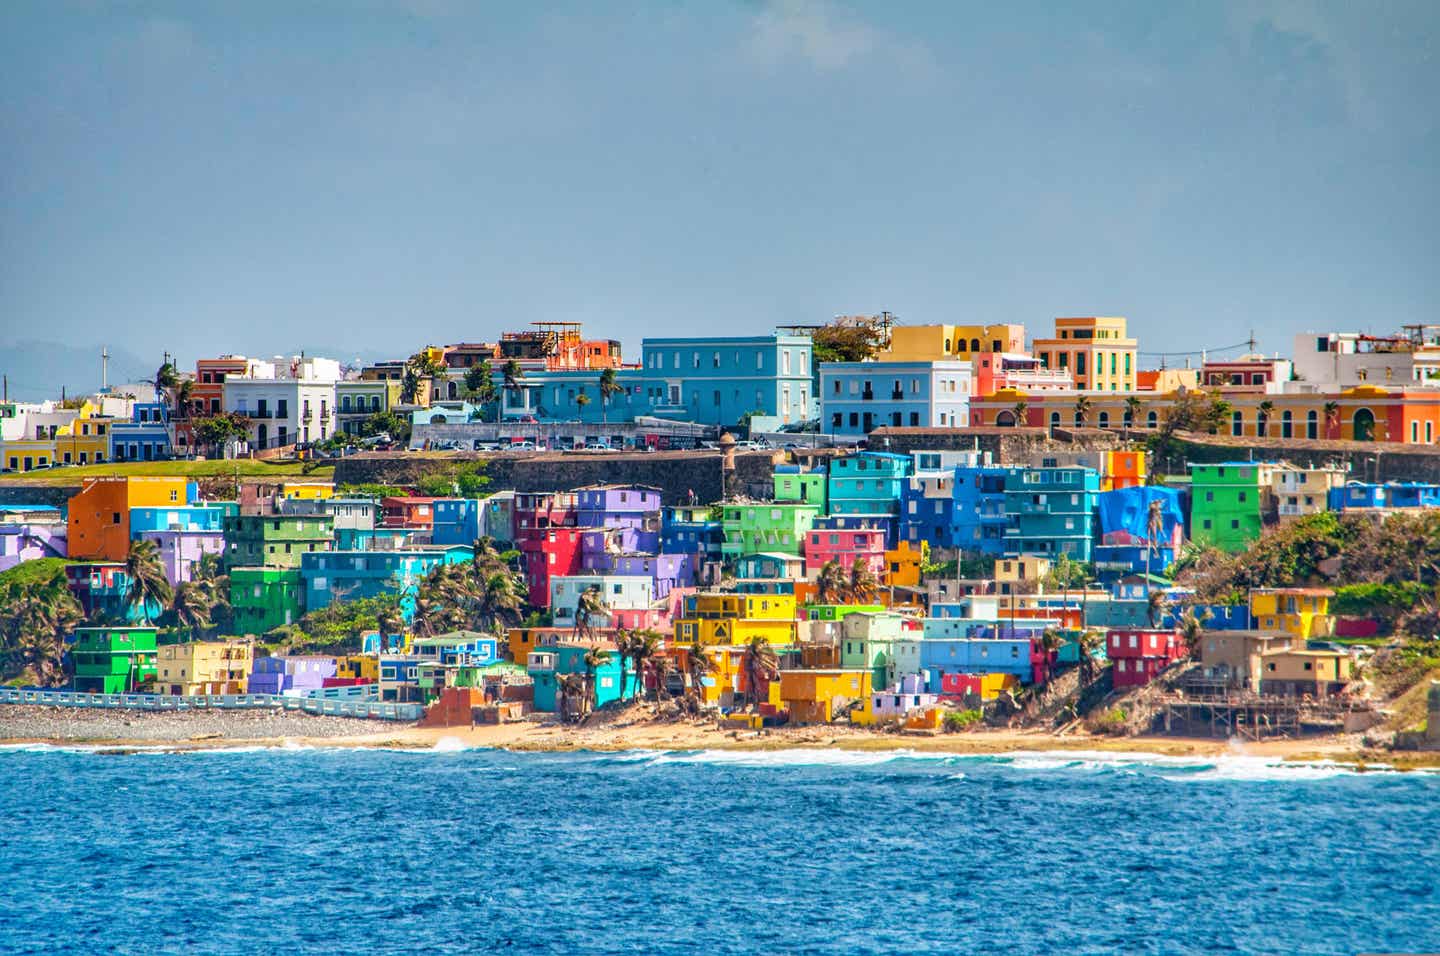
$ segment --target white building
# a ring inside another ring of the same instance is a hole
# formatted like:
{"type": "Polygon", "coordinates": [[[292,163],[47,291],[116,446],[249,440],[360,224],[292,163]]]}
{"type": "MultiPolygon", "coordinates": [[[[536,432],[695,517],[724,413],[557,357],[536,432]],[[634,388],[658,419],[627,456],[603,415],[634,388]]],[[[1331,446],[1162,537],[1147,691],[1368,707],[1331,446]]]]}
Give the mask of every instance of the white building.
{"type": "MultiPolygon", "coordinates": [[[[648,576],[610,575],[555,576],[550,583],[551,610],[555,627],[574,627],[576,616],[580,596],[591,587],[597,588],[605,607],[611,610],[641,610],[650,608],[654,602],[654,581],[648,576]]],[[[589,622],[596,627],[609,626],[607,617],[589,622]]]]}
{"type": "Polygon", "coordinates": [[[227,375],[223,384],[223,405],[225,410],[251,418],[249,442],[254,449],[276,448],[299,443],[321,441],[333,435],[337,428],[335,417],[336,385],[342,378],[340,363],[330,359],[306,357],[278,358],[268,362],[253,362],[244,376],[227,375]]]}
{"type": "Polygon", "coordinates": [[[1309,392],[1338,390],[1364,385],[1395,386],[1440,385],[1440,325],[1405,326],[1400,335],[1376,336],[1352,332],[1304,333],[1294,336],[1293,365],[1298,381],[1288,390],[1309,392]]]}

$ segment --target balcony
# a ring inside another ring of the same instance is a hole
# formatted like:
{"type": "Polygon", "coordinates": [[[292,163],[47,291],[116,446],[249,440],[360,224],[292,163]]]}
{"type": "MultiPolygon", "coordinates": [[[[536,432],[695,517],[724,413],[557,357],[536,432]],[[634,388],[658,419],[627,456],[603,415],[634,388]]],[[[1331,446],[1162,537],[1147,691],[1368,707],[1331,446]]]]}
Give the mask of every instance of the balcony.
{"type": "Polygon", "coordinates": [[[898,388],[891,391],[891,400],[898,401],[903,400],[904,396],[904,392],[898,388]]]}

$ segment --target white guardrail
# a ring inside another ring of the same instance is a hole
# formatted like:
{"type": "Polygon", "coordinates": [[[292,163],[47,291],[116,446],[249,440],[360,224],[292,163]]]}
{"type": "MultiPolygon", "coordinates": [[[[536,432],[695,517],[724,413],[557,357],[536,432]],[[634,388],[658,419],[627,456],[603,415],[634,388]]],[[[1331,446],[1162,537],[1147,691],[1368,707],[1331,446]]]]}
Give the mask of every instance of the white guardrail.
{"type": "Polygon", "coordinates": [[[16,704],[103,709],[124,709],[158,711],[185,711],[195,709],[275,709],[319,715],[402,721],[418,720],[423,714],[423,706],[417,703],[391,703],[368,700],[303,698],[266,694],[218,695],[103,694],[56,690],[0,688],[0,704],[16,704]]]}

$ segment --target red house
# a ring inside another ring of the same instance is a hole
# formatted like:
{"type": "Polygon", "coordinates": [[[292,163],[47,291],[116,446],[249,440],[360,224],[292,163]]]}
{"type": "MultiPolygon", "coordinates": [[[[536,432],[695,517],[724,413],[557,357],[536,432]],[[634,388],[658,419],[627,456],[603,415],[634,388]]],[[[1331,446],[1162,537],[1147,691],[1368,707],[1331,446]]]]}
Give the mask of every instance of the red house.
{"type": "Polygon", "coordinates": [[[555,528],[574,528],[577,524],[577,495],[573,492],[517,492],[514,501],[514,517],[515,539],[519,543],[531,539],[543,538],[548,531],[555,528]]]}
{"type": "Polygon", "coordinates": [[[426,497],[386,497],[381,500],[382,526],[389,528],[401,528],[421,530],[429,530],[433,529],[434,513],[433,503],[437,499],[426,497]]]}
{"type": "Polygon", "coordinates": [[[1184,656],[1184,647],[1179,635],[1173,630],[1138,628],[1108,629],[1106,639],[1107,656],[1113,661],[1113,683],[1115,687],[1141,686],[1148,683],[1170,664],[1184,656]]]}
{"type": "Polygon", "coordinates": [[[582,573],[581,529],[561,527],[538,531],[532,528],[529,535],[518,540],[518,548],[522,553],[530,605],[539,608],[548,608],[550,603],[550,583],[552,576],[572,576],[582,573]]]}

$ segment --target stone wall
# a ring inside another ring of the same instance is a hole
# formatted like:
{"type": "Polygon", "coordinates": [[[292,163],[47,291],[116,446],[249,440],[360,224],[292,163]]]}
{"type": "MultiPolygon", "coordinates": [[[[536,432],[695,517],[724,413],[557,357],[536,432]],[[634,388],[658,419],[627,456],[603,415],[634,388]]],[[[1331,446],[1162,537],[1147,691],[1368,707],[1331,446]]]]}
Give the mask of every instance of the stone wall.
{"type": "Polygon", "coordinates": [[[1440,483],[1440,447],[1433,445],[1418,445],[1346,441],[1218,436],[1178,433],[1178,454],[1164,463],[1166,470],[1182,474],[1189,463],[1211,463],[1235,460],[1274,461],[1283,460],[1306,467],[1332,465],[1349,466],[1351,480],[1375,482],[1404,481],[1440,483]]]}
{"type": "MultiPolygon", "coordinates": [[[[491,490],[543,491],[566,490],[592,484],[623,482],[659,487],[665,504],[683,503],[691,489],[702,503],[722,498],[722,461],[720,452],[590,453],[505,453],[486,455],[464,452],[449,454],[360,454],[337,461],[335,473],[336,484],[360,484],[365,483],[411,485],[426,475],[446,472],[463,463],[483,459],[491,490]]],[[[732,493],[768,496],[771,489],[772,454],[760,452],[736,454],[735,471],[725,490],[732,493]]]]}
{"type": "Polygon", "coordinates": [[[1096,451],[1122,447],[1121,437],[1114,433],[1098,429],[1056,429],[1052,432],[1042,428],[895,428],[885,427],[872,432],[868,440],[870,450],[907,454],[923,450],[978,450],[990,452],[992,461],[998,464],[1024,462],[1046,453],[1096,451]]]}
{"type": "Polygon", "coordinates": [[[46,505],[58,507],[65,507],[71,497],[80,491],[80,485],[67,486],[16,482],[7,484],[0,484],[0,505],[46,505]]]}

